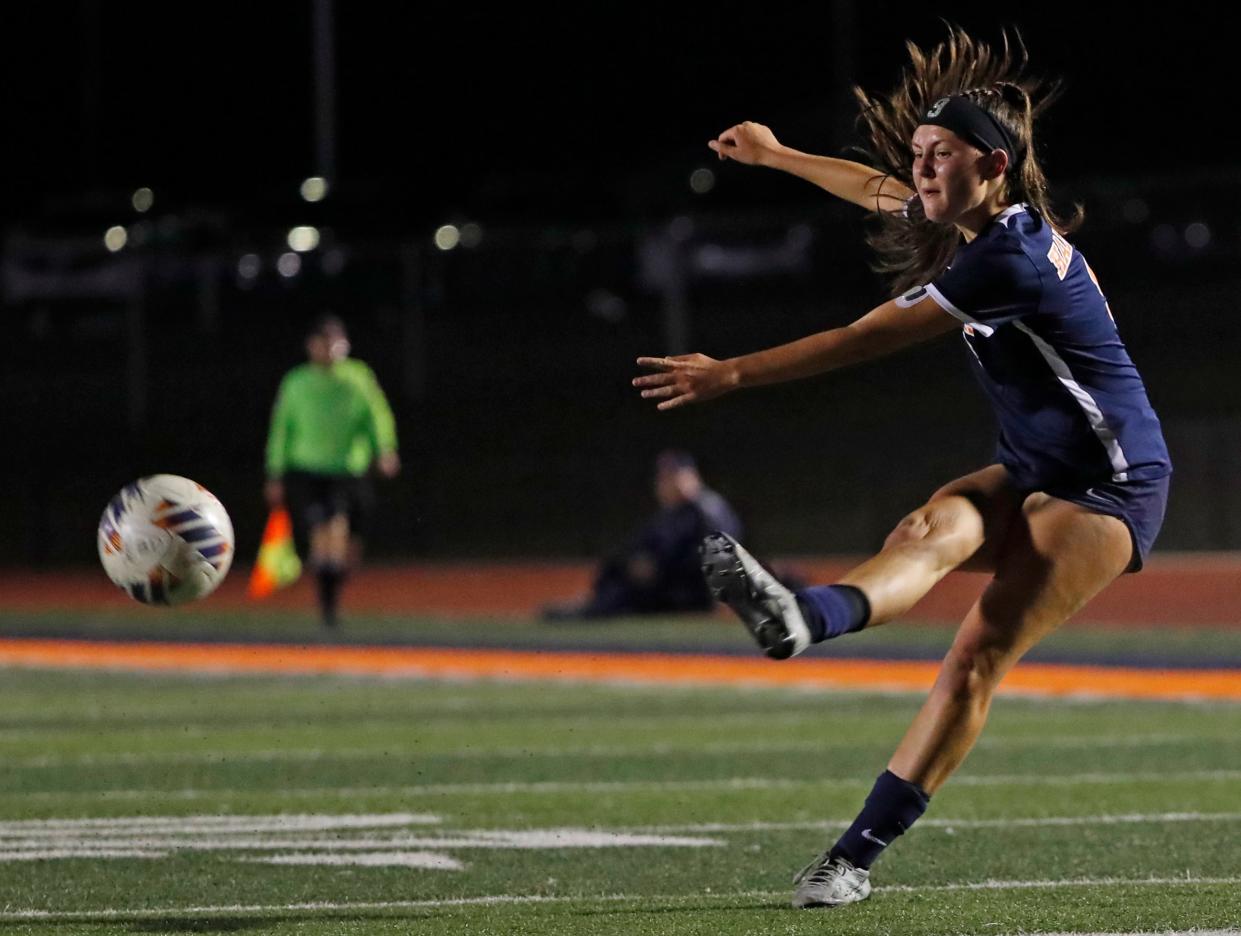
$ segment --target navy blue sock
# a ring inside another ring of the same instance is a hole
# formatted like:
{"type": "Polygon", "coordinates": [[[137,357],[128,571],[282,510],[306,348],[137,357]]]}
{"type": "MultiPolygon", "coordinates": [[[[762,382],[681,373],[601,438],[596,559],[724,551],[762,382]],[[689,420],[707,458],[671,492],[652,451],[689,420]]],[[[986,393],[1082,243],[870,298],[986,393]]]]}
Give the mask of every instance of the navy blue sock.
{"type": "Polygon", "coordinates": [[[831,849],[831,857],[844,857],[858,868],[869,868],[885,848],[906,831],[926,810],[930,797],[922,788],[886,770],[878,778],[857,818],[831,849]]]}
{"type": "Polygon", "coordinates": [[[850,585],[832,585],[807,588],[795,593],[798,603],[815,643],[864,628],[870,619],[870,602],[862,591],[850,585]]]}

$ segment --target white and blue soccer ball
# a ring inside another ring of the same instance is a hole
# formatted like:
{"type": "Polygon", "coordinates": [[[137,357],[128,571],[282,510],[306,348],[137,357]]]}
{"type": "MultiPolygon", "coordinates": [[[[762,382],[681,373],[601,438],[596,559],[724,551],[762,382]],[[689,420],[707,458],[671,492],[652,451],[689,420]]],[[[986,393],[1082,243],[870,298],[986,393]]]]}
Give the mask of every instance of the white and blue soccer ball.
{"type": "Polygon", "coordinates": [[[106,574],[116,585],[137,601],[149,604],[175,605],[201,599],[216,589],[229,571],[234,551],[234,530],[223,504],[205,488],[190,479],[174,475],[162,474],[143,478],[124,487],[106,506],[98,526],[98,552],[106,574]]]}

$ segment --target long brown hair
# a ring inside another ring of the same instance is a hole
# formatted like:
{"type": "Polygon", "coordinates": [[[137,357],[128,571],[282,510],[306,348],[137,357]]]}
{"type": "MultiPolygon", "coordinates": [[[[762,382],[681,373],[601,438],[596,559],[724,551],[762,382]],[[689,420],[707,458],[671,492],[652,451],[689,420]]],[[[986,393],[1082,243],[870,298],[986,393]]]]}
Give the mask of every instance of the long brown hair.
{"type": "MultiPolygon", "coordinates": [[[[958,27],[948,26],[948,39],[926,52],[911,41],[907,43],[910,60],[895,88],[888,94],[873,97],[858,86],[853,91],[862,109],[858,119],[870,136],[870,154],[881,177],[893,177],[913,189],[911,138],[928,108],[939,98],[961,94],[991,114],[1009,130],[1020,149],[1006,173],[1006,201],[1026,203],[1062,234],[1078,228],[1085,214],[1079,204],[1067,218],[1057,215],[1051,208],[1046,179],[1037,159],[1033,137],[1033,123],[1059,95],[1060,81],[1048,82],[1027,75],[1028,54],[1018,32],[1013,42],[1004,31],[998,50],[975,39],[958,27]]],[[[905,213],[883,212],[867,240],[878,254],[872,268],[889,278],[894,296],[931,280],[949,265],[961,240],[956,227],[927,221],[919,199],[914,198],[905,213]]]]}

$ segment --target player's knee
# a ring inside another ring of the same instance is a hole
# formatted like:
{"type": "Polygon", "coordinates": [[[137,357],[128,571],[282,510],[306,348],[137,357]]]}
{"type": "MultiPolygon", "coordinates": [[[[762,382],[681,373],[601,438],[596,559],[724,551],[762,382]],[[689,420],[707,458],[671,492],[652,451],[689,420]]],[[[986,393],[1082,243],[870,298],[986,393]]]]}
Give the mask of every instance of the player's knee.
{"type": "Polygon", "coordinates": [[[905,517],[889,535],[884,543],[886,548],[919,542],[935,550],[946,564],[955,566],[969,558],[983,543],[983,524],[976,510],[967,502],[957,503],[957,499],[946,498],[932,501],[905,517]]]}
{"type": "Polygon", "coordinates": [[[885,540],[884,547],[889,548],[924,539],[929,528],[922,515],[922,511],[917,511],[902,519],[898,525],[890,532],[885,540]]]}

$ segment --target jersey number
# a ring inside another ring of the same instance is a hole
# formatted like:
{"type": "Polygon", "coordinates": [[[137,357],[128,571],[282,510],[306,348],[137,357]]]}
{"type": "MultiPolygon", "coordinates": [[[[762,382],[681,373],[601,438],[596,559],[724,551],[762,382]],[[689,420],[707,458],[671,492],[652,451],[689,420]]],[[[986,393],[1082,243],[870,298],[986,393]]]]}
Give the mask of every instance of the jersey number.
{"type": "MultiPolygon", "coordinates": [[[[1048,253],[1048,259],[1054,266],[1061,280],[1066,277],[1072,256],[1073,249],[1069,242],[1058,233],[1052,232],[1052,245],[1048,253]]],[[[1115,320],[1097,277],[1093,270],[1083,256],[1083,263],[1087,272],[1103,300],[1108,315],[1115,326],[1115,320]]]]}

